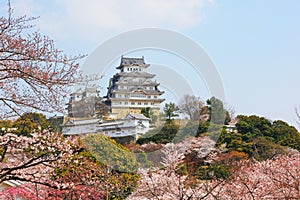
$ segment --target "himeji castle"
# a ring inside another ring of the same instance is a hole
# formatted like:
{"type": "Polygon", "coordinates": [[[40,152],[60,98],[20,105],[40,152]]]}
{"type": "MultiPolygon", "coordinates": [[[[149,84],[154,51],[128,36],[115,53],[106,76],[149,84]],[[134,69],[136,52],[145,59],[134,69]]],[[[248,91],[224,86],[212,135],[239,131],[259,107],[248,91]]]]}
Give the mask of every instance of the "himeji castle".
{"type": "Polygon", "coordinates": [[[121,57],[120,65],[116,69],[121,70],[110,78],[107,94],[103,99],[105,108],[108,108],[108,112],[102,116],[97,115],[97,110],[102,109],[97,107],[94,101],[88,101],[90,99],[101,100],[98,95],[97,89],[86,88],[85,90],[79,89],[70,95],[70,100],[68,104],[68,110],[69,114],[62,126],[62,133],[65,135],[78,135],[92,133],[102,133],[114,138],[125,137],[131,136],[135,140],[141,135],[145,134],[150,129],[150,119],[141,114],[141,109],[150,107],[154,115],[159,115],[161,103],[165,100],[160,97],[164,92],[159,90],[159,83],[154,79],[155,75],[147,72],[147,68],[151,66],[145,63],[144,58],[129,58],[121,57]]]}
{"type": "Polygon", "coordinates": [[[142,108],[150,107],[155,115],[159,115],[160,111],[160,105],[165,100],[160,97],[164,92],[159,90],[159,84],[154,78],[156,75],[147,72],[147,68],[151,66],[145,63],[144,57],[140,58],[129,58],[121,57],[121,61],[119,66],[115,69],[121,70],[113,76],[110,80],[106,98],[107,98],[106,103],[108,105],[111,112],[117,115],[117,118],[123,118],[129,113],[140,113],[142,108]]]}

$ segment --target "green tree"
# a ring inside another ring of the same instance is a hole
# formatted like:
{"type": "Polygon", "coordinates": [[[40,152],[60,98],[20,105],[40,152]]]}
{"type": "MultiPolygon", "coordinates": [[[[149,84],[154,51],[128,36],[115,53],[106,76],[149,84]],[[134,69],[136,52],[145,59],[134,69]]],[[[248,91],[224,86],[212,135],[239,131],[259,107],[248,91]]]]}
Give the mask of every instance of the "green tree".
{"type": "Polygon", "coordinates": [[[226,149],[227,147],[230,151],[234,151],[243,152],[251,156],[253,155],[253,138],[246,134],[244,134],[237,132],[229,132],[225,130],[227,129],[223,129],[223,130],[216,145],[220,146],[222,144],[226,144],[226,149]]]}
{"type": "Polygon", "coordinates": [[[0,120],[0,133],[5,133],[8,129],[12,127],[12,121],[10,120],[0,120]]]}
{"type": "Polygon", "coordinates": [[[0,120],[0,128],[5,127],[5,128],[9,128],[12,127],[12,121],[10,120],[0,120]]]}
{"type": "Polygon", "coordinates": [[[228,112],[224,107],[224,106],[223,102],[215,97],[211,97],[211,98],[207,100],[207,103],[209,107],[210,115],[210,121],[215,124],[227,124],[231,121],[230,116],[228,112]]]}
{"type": "Polygon", "coordinates": [[[55,132],[59,132],[60,133],[62,128],[61,126],[63,123],[64,117],[62,116],[53,116],[55,117],[51,117],[47,119],[47,121],[50,125],[51,129],[55,132]]]}
{"type": "Polygon", "coordinates": [[[229,132],[224,129],[218,141],[218,145],[225,143],[228,149],[247,153],[249,156],[253,156],[257,159],[266,159],[271,158],[279,154],[285,153],[284,146],[287,146],[299,150],[300,148],[300,134],[294,127],[290,126],[285,122],[279,120],[272,122],[265,118],[254,115],[250,116],[240,115],[237,117],[239,121],[236,125],[237,132],[229,132]]]}
{"type": "Polygon", "coordinates": [[[175,104],[176,103],[169,102],[171,103],[166,103],[163,109],[165,115],[167,119],[168,122],[169,120],[169,123],[172,119],[172,117],[175,117],[179,115],[175,113],[178,109],[175,104]]]}
{"type": "Polygon", "coordinates": [[[257,115],[246,116],[242,115],[238,115],[237,117],[239,121],[236,125],[237,129],[237,131],[244,134],[249,133],[250,133],[254,136],[260,136],[271,137],[273,136],[272,123],[267,119],[263,117],[255,116],[257,115]]]}
{"type": "Polygon", "coordinates": [[[89,134],[85,136],[84,135],[83,140],[84,144],[87,150],[100,162],[117,171],[124,172],[134,172],[137,170],[138,164],[135,157],[127,148],[116,142],[108,137],[101,134],[89,134]]]}
{"type": "Polygon", "coordinates": [[[258,160],[262,160],[271,159],[281,154],[285,154],[286,152],[286,151],[284,147],[271,141],[264,137],[258,137],[253,140],[253,156],[258,160]]]}
{"type": "Polygon", "coordinates": [[[272,129],[273,133],[272,137],[273,137],[275,142],[283,146],[288,146],[295,149],[300,150],[300,134],[295,127],[289,125],[285,122],[280,120],[277,120],[272,123],[272,129]]]}
{"type": "Polygon", "coordinates": [[[141,114],[142,114],[146,117],[150,119],[150,123],[152,124],[156,122],[157,118],[156,114],[155,116],[151,108],[149,107],[145,107],[147,108],[141,108],[141,114]]]}
{"type": "Polygon", "coordinates": [[[139,144],[143,144],[152,142],[158,144],[166,144],[172,142],[178,131],[179,127],[178,125],[171,121],[170,123],[165,123],[163,127],[160,127],[153,130],[148,131],[147,133],[138,139],[136,143],[139,144]]]}
{"type": "Polygon", "coordinates": [[[13,121],[13,127],[17,128],[17,130],[13,132],[19,135],[29,136],[33,131],[41,131],[49,128],[50,127],[50,123],[47,120],[45,115],[40,113],[25,113],[19,117],[14,123],[13,121]]]}

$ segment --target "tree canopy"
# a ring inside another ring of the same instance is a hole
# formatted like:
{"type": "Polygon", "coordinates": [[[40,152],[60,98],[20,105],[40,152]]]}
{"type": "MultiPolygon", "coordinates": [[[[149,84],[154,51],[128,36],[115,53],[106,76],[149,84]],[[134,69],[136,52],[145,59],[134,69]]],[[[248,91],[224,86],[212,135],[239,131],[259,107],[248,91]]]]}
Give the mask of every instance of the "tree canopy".
{"type": "Polygon", "coordinates": [[[106,165],[112,169],[122,172],[136,172],[138,165],[138,164],[135,157],[128,149],[121,145],[117,143],[113,140],[108,137],[101,134],[90,134],[83,137],[83,141],[88,151],[90,151],[93,156],[102,163],[106,165]]]}
{"type": "Polygon", "coordinates": [[[171,103],[166,103],[163,109],[165,115],[168,121],[171,121],[173,117],[175,117],[179,115],[175,113],[178,109],[176,105],[174,104],[176,103],[169,102],[171,103]]]}
{"type": "Polygon", "coordinates": [[[154,115],[154,114],[151,108],[149,107],[144,107],[146,108],[141,108],[141,114],[142,114],[146,117],[150,119],[150,123],[152,124],[155,123],[158,117],[159,116],[154,115]]]}
{"type": "Polygon", "coordinates": [[[248,116],[240,115],[236,117],[239,121],[236,125],[236,131],[232,132],[229,132],[224,129],[219,139],[218,144],[226,144],[227,148],[247,153],[249,156],[253,156],[259,159],[265,159],[273,157],[278,154],[284,153],[284,147],[288,147],[299,150],[300,134],[295,128],[280,120],[277,120],[272,122],[264,117],[260,117],[255,115],[248,116]]]}
{"type": "Polygon", "coordinates": [[[159,127],[155,129],[151,130],[137,140],[137,144],[143,144],[152,142],[155,143],[160,144],[164,144],[172,142],[178,131],[179,127],[178,125],[173,122],[168,122],[170,123],[166,123],[161,127],[159,127]]]}
{"type": "Polygon", "coordinates": [[[215,97],[211,97],[211,98],[207,100],[207,103],[209,107],[210,113],[210,121],[215,124],[227,124],[231,121],[230,116],[228,112],[225,108],[223,102],[219,99],[215,97]]]}
{"type": "Polygon", "coordinates": [[[35,131],[42,131],[50,128],[50,124],[47,120],[45,115],[40,113],[24,113],[15,121],[13,123],[13,127],[17,128],[18,129],[13,132],[19,135],[29,135],[35,131]]]}

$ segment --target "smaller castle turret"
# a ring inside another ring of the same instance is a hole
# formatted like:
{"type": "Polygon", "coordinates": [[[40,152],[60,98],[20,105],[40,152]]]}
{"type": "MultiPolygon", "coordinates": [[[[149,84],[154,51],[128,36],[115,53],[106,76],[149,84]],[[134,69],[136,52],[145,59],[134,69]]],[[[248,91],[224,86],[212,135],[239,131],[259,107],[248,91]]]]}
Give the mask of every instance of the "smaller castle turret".
{"type": "Polygon", "coordinates": [[[101,104],[101,99],[99,95],[99,93],[96,88],[85,88],[84,90],[80,89],[79,89],[71,94],[70,93],[70,98],[68,103],[67,104],[68,117],[83,118],[96,117],[99,111],[99,107],[101,104]]]}

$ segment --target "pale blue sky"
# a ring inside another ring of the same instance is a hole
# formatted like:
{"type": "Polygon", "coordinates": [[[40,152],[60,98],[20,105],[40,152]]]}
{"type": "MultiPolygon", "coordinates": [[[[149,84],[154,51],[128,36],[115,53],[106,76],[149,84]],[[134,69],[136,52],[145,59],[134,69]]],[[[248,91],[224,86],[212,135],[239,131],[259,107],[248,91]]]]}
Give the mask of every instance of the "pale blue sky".
{"type": "MultiPolygon", "coordinates": [[[[104,41],[120,33],[134,29],[148,27],[166,28],[176,31],[189,37],[203,47],[214,62],[219,71],[224,83],[226,98],[226,102],[235,108],[236,114],[256,114],[273,120],[282,119],[292,124],[296,124],[294,108],[300,105],[300,95],[298,87],[300,83],[300,0],[249,0],[245,1],[233,0],[148,0],[144,1],[134,0],[123,1],[119,0],[104,1],[94,0],[46,0],[42,1],[32,0],[11,0],[17,15],[24,14],[40,16],[36,23],[39,30],[53,38],[59,48],[63,49],[70,54],[89,54],[104,41]]],[[[136,52],[131,55],[145,54],[147,62],[168,65],[175,65],[172,56],[149,52],[136,52]]],[[[203,100],[208,96],[207,91],[197,92],[203,100]]],[[[1,4],[0,13],[4,12],[1,4]]]]}

